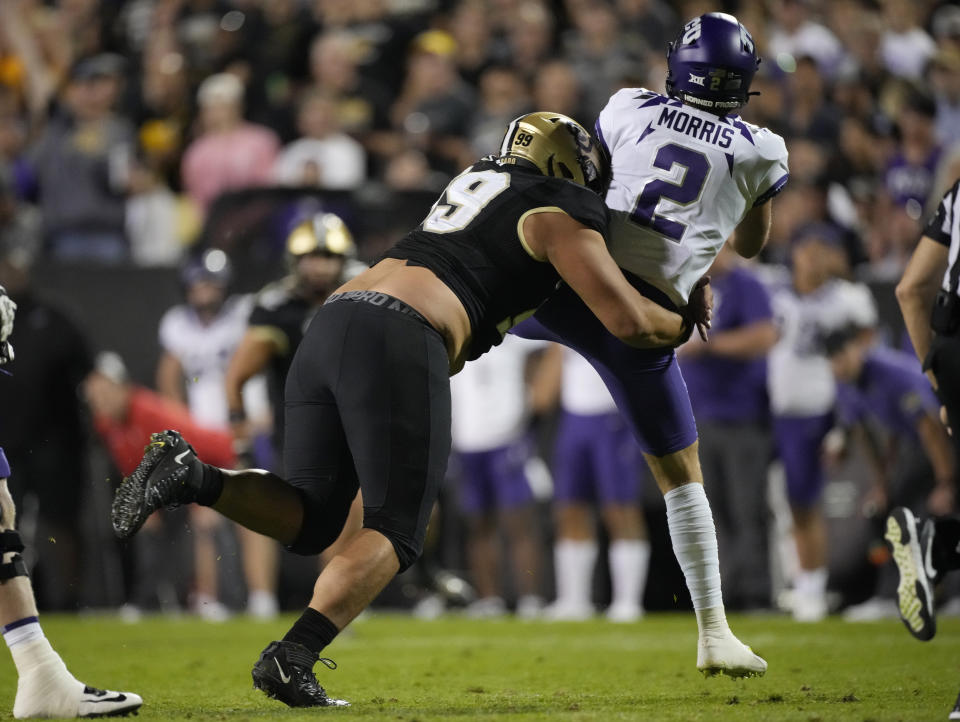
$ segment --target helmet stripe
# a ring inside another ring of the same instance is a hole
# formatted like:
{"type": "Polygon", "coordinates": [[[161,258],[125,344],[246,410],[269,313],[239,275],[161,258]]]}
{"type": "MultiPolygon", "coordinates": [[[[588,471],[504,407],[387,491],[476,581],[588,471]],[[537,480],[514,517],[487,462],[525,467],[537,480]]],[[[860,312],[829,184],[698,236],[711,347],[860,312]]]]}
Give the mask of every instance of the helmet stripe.
{"type": "Polygon", "coordinates": [[[505,155],[509,152],[519,125],[520,118],[515,118],[510,124],[504,136],[500,151],[500,155],[505,155]]]}

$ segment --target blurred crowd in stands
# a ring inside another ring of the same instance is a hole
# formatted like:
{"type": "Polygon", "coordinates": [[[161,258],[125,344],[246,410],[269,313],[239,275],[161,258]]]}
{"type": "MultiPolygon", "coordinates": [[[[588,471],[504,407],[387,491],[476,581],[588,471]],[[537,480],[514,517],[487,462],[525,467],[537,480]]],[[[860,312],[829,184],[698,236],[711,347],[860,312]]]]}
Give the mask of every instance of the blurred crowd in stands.
{"type": "MultiPolygon", "coordinates": [[[[497,151],[505,124],[521,113],[541,109],[566,113],[590,128],[612,92],[624,86],[663,90],[666,44],[688,18],[716,9],[734,13],[751,30],[763,59],[743,118],[784,135],[790,154],[790,183],[774,203],[772,235],[761,263],[790,265],[799,240],[816,236],[823,248],[841,251],[826,274],[872,284],[885,343],[900,347],[900,322],[889,317],[893,289],[932,209],[960,171],[960,3],[935,0],[351,0],[1,0],[0,22],[0,278],[20,304],[16,378],[0,380],[0,442],[11,456],[15,473],[36,486],[19,489],[54,499],[34,527],[39,537],[64,540],[38,550],[54,571],[37,586],[43,605],[58,608],[137,597],[133,582],[108,594],[82,593],[78,561],[81,537],[109,545],[109,533],[78,513],[104,501],[83,502],[71,480],[82,475],[84,409],[89,402],[102,417],[97,426],[108,444],[141,443],[109,429],[105,417],[126,418],[131,379],[115,359],[94,367],[91,345],[113,349],[130,343],[95,328],[98,317],[128,313],[125,324],[148,341],[137,349],[153,363],[162,357],[155,320],[189,284],[178,269],[160,277],[166,293],[151,297],[148,270],[186,268],[202,247],[223,247],[240,268],[244,251],[258,269],[239,290],[252,291],[283,273],[283,247],[295,213],[276,223],[271,210],[291,198],[338,212],[352,229],[359,260],[369,261],[419,219],[448,180],[479,156],[497,151]],[[60,294],[73,308],[50,306],[38,281],[29,295],[31,268],[39,279],[65,278],[60,294]],[[97,343],[83,342],[70,315],[85,317],[97,343]],[[96,290],[71,287],[79,277],[95,279],[96,290]],[[82,303],[110,298],[106,313],[82,303]],[[258,236],[241,248],[233,240],[244,233],[258,236]],[[10,408],[30,410],[27,418],[11,417],[10,408]],[[387,220],[374,224],[375,207],[387,220]]],[[[761,504],[746,522],[733,512],[718,521],[722,534],[752,533],[726,560],[731,601],[742,608],[771,606],[778,586],[769,577],[766,541],[769,511],[761,504]]],[[[513,499],[501,521],[518,567],[510,592],[516,609],[534,612],[551,592],[535,552],[521,537],[536,526],[513,499]]],[[[505,609],[489,560],[500,543],[484,502],[466,509],[466,533],[439,524],[444,541],[469,542],[481,593],[480,615],[505,609]]],[[[649,531],[634,511],[603,510],[603,538],[611,542],[610,570],[642,558],[644,568],[665,569],[645,543],[649,531]]],[[[561,600],[573,618],[584,615],[596,548],[566,544],[564,568],[578,569],[561,600]]],[[[219,618],[213,539],[223,525],[192,517],[205,550],[196,557],[207,581],[194,595],[219,618]]],[[[596,543],[579,498],[558,512],[559,541],[596,543]]],[[[641,612],[625,600],[644,591],[632,572],[613,616],[629,621],[641,612]]],[[[189,365],[168,325],[159,335],[165,357],[180,354],[181,372],[189,365]]],[[[768,298],[730,325],[772,321],[768,298]]],[[[767,469],[742,482],[753,501],[763,496],[767,469]]],[[[153,591],[154,603],[169,607],[180,603],[172,586],[153,591]]],[[[463,604],[471,597],[447,578],[434,585],[463,604]]],[[[777,335],[767,327],[750,360],[762,359],[777,335]]],[[[236,319],[223,364],[243,336],[244,322],[236,319]]],[[[767,407],[745,420],[770,433],[767,407]]],[[[882,552],[858,548],[852,555],[882,565],[882,552]]],[[[771,454],[770,441],[758,438],[752,456],[771,454]]],[[[730,421],[698,409],[701,425],[730,421]]],[[[554,408],[540,400],[532,405],[537,419],[554,408]]],[[[249,298],[229,307],[235,316],[250,310],[249,298]]],[[[855,543],[863,547],[880,535],[868,529],[855,543]]],[[[275,610],[275,597],[259,605],[265,615],[275,610]]],[[[943,460],[922,458],[944,476],[943,460]]],[[[687,352],[687,365],[702,357],[703,349],[687,352]]],[[[122,558],[126,566],[160,565],[122,558]]]]}

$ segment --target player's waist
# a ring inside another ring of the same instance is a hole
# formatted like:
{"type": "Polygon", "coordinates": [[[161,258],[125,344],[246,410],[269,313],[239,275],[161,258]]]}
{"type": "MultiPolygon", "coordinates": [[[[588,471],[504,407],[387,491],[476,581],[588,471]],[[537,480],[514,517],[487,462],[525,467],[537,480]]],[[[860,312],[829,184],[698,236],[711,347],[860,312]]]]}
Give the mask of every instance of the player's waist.
{"type": "Polygon", "coordinates": [[[367,290],[351,290],[332,294],[325,300],[324,305],[346,301],[369,304],[374,306],[381,307],[406,315],[432,328],[428,320],[418,311],[410,305],[391,295],[377,291],[367,290]]]}
{"type": "Polygon", "coordinates": [[[635,288],[645,297],[653,301],[659,305],[671,311],[679,311],[680,304],[674,302],[669,295],[653,284],[653,283],[642,278],[626,268],[620,268],[624,275],[634,288],[635,288]]]}

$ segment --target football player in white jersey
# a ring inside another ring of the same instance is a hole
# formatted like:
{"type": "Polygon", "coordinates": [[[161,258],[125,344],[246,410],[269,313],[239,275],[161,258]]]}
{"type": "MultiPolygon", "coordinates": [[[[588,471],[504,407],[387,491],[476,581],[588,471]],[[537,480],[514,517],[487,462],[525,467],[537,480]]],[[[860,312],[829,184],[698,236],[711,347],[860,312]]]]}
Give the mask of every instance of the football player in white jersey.
{"type": "Polygon", "coordinates": [[[823,341],[829,333],[851,326],[868,330],[875,325],[877,316],[873,298],[866,286],[848,282],[835,276],[847,264],[838,231],[825,224],[811,224],[798,233],[791,246],[791,269],[766,269],[764,276],[770,290],[774,314],[779,330],[779,339],[768,357],[768,388],[777,450],[784,467],[799,566],[794,582],[792,610],[796,621],[811,622],[821,620],[827,613],[826,591],[827,575],[826,523],[819,503],[825,480],[821,463],[821,445],[834,423],[833,411],[836,398],[836,384],[823,341]]]}
{"type": "MultiPolygon", "coordinates": [[[[596,122],[596,136],[612,157],[613,178],[606,200],[611,212],[609,243],[611,254],[637,289],[666,308],[674,309],[685,304],[730,234],[733,247],[742,257],[756,256],[766,243],[771,219],[769,200],[784,187],[788,176],[786,148],[783,139],[767,129],[743,122],[737,112],[748,101],[751,82],[760,62],[751,34],[732,15],[710,12],[688,22],[667,49],[667,95],[641,88],[625,89],[614,94],[596,122]]],[[[532,320],[514,330],[521,335],[561,341],[587,357],[604,378],[619,406],[631,421],[652,472],[665,498],[671,539],[693,601],[699,627],[698,668],[705,672],[741,676],[763,674],[767,664],[738,640],[729,629],[722,602],[716,534],[698,459],[696,427],[685,385],[673,349],[634,351],[604,330],[570,290],[562,288],[543,305],[532,320]]]]}
{"type": "MultiPolygon", "coordinates": [[[[161,395],[187,405],[194,420],[205,427],[226,429],[229,424],[225,379],[228,364],[244,333],[253,304],[252,296],[227,295],[232,269],[226,255],[221,249],[210,249],[191,260],[181,269],[180,278],[186,302],[172,307],[166,311],[159,325],[160,356],[156,376],[157,389],[161,395]]],[[[218,515],[200,507],[190,509],[190,525],[193,533],[194,585],[190,606],[200,617],[209,621],[224,621],[230,614],[229,610],[218,598],[218,553],[217,534],[226,524],[218,515]]],[[[258,388],[248,387],[244,396],[249,399],[259,393],[261,408],[266,409],[266,388],[260,376],[258,388]]]]}

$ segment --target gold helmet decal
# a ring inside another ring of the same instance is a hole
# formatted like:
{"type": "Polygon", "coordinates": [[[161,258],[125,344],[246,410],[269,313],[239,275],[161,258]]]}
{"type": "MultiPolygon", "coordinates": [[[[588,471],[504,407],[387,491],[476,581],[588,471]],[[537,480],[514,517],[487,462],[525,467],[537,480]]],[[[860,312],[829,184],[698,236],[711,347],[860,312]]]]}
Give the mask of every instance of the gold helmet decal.
{"type": "Polygon", "coordinates": [[[531,164],[544,175],[568,179],[585,186],[603,196],[609,184],[609,162],[603,149],[578,122],[562,114],[546,112],[535,112],[520,117],[511,122],[503,139],[500,151],[501,158],[521,160],[531,164]]]}
{"type": "Polygon", "coordinates": [[[297,225],[288,236],[285,248],[290,256],[297,257],[314,253],[321,253],[338,256],[351,257],[355,254],[355,246],[352,235],[340,217],[332,213],[317,213],[297,225]]]}

